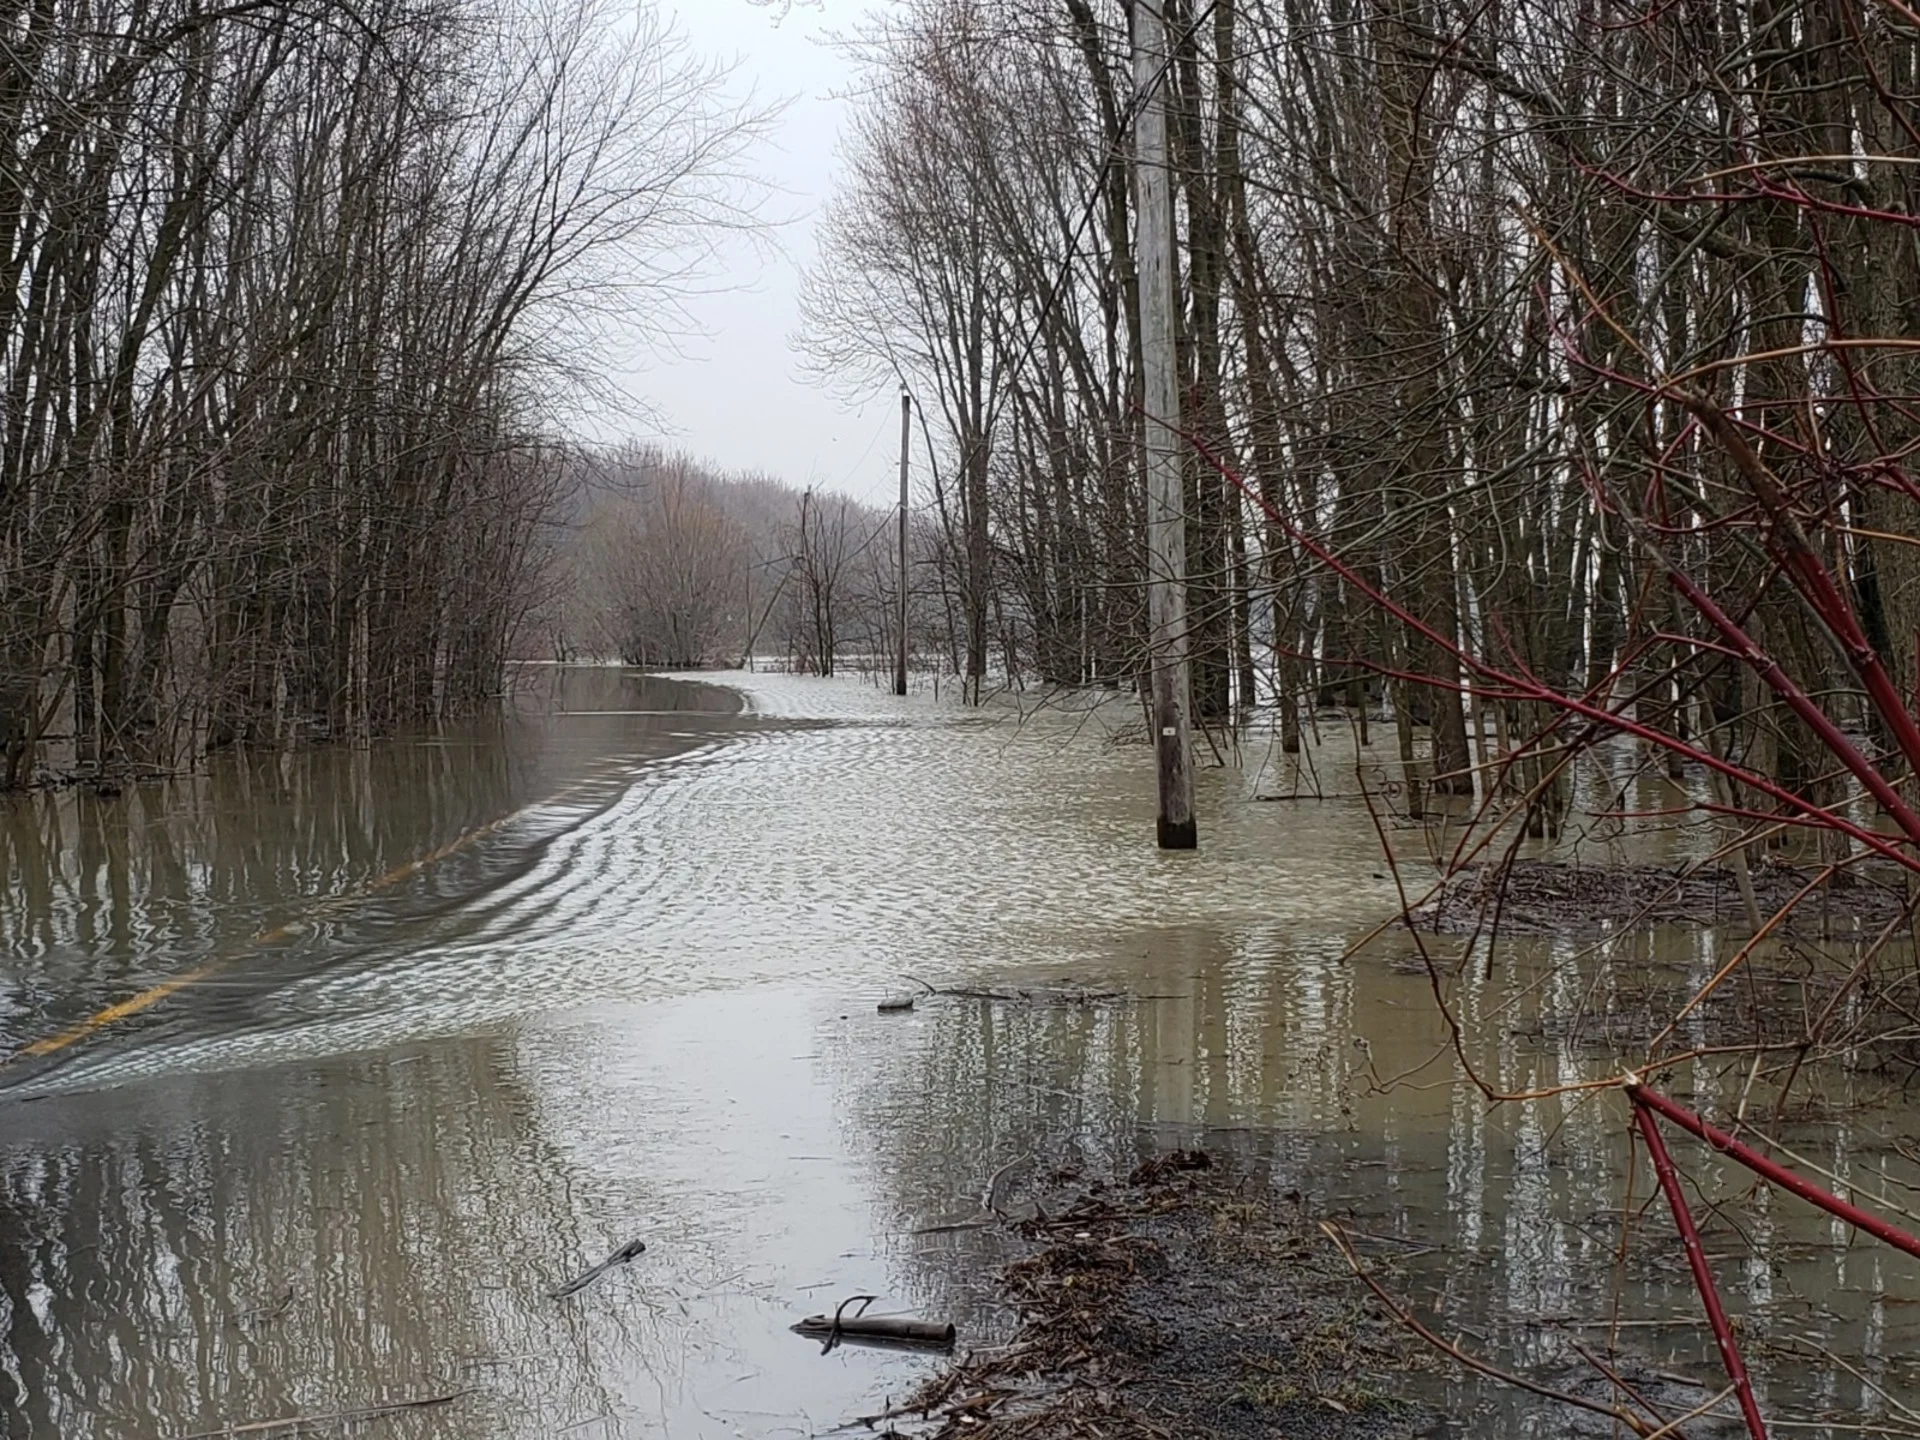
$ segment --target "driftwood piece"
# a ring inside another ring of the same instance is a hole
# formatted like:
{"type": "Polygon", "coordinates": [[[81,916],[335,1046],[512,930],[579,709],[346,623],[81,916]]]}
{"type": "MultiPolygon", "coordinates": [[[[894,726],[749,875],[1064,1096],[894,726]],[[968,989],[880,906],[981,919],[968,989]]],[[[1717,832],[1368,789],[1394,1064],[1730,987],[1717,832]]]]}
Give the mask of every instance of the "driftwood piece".
{"type": "Polygon", "coordinates": [[[875,1296],[855,1295],[842,1302],[833,1315],[808,1316],[790,1327],[795,1333],[823,1341],[823,1354],[843,1343],[914,1349],[951,1349],[957,1334],[953,1324],[926,1321],[908,1317],[868,1316],[863,1313],[875,1296]],[[856,1301],[860,1302],[859,1310],[849,1316],[845,1310],[856,1301]]]}
{"type": "MultiPolygon", "coordinates": [[[[956,1338],[956,1327],[951,1323],[932,1322],[905,1317],[857,1317],[842,1319],[838,1328],[842,1343],[875,1343],[908,1346],[915,1348],[952,1348],[956,1338]]],[[[792,1326],[795,1332],[812,1338],[825,1339],[834,1332],[834,1322],[831,1316],[818,1315],[808,1317],[792,1326]]]]}
{"type": "Polygon", "coordinates": [[[563,1299],[583,1289],[604,1274],[617,1266],[630,1262],[646,1250],[645,1242],[636,1239],[627,1243],[603,1261],[584,1272],[565,1284],[550,1291],[550,1297],[556,1300],[563,1299]]]}
{"type": "Polygon", "coordinates": [[[910,996],[903,991],[882,1002],[879,1007],[883,1011],[908,1010],[919,1000],[937,997],[1013,1004],[1073,1006],[1140,999],[1185,998],[1158,996],[1134,996],[1123,989],[1095,989],[1077,985],[1069,981],[1056,985],[1001,990],[962,986],[937,987],[916,976],[907,976],[908,981],[920,987],[920,993],[910,996]]]}
{"type": "Polygon", "coordinates": [[[910,983],[919,987],[919,992],[903,991],[893,993],[880,1001],[877,1008],[880,1013],[907,1013],[913,1011],[917,1001],[939,993],[936,988],[917,977],[908,976],[910,983]]]}

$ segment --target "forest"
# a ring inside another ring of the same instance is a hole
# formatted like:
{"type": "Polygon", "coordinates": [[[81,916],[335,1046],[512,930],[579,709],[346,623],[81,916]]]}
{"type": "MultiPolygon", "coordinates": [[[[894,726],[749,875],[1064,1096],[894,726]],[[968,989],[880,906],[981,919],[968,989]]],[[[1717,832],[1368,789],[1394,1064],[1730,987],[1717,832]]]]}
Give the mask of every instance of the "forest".
{"type": "MultiPolygon", "coordinates": [[[[1845,1075],[1909,1094],[1920,1024],[1911,941],[1920,852],[1920,483],[1920,11],[1901,0],[1165,0],[1154,19],[1143,0],[911,0],[863,37],[864,102],[811,284],[805,344],[823,372],[848,387],[906,386],[934,436],[931,495],[975,694],[1006,668],[1063,687],[1155,681],[1164,848],[1170,848],[1163,674],[1182,663],[1145,601],[1182,577],[1149,542],[1153,445],[1178,435],[1192,720],[1215,734],[1270,714],[1280,752],[1300,754],[1324,710],[1366,750],[1370,715],[1388,720],[1399,773],[1384,786],[1355,770],[1396,887],[1404,927],[1472,1102],[1509,1115],[1618,1093],[1635,1132],[1623,1181],[1659,1187],[1672,1222],[1607,1244],[1611,1264],[1686,1264],[1728,1383],[1700,1409],[1675,1417],[1585,1350],[1599,1388],[1552,1395],[1631,1434],[1665,1436],[1725,1400],[1757,1440],[1781,1354],[1726,1315],[1701,1235],[1727,1218],[1666,1140],[1698,1141],[1759,1178],[1719,1193],[1738,1208],[1786,1192],[1834,1217],[1835,1232],[1920,1255],[1904,1185],[1854,1184],[1871,1141],[1814,1160],[1779,1141],[1780,1127],[1812,1118],[1825,1137],[1854,1104],[1826,1088],[1845,1075]],[[1559,1072],[1523,1087],[1476,1061],[1471,997],[1512,959],[1496,941],[1529,931],[1561,938],[1562,1013],[1530,1040],[1559,1072]],[[1148,284],[1166,265],[1146,236],[1174,234],[1176,399],[1149,407],[1148,284]],[[1722,928],[1693,967],[1664,967],[1620,942],[1634,928],[1711,915],[1722,928]],[[1578,1025],[1598,1016],[1628,1058],[1580,1069],[1578,1025]],[[1154,183],[1141,119],[1157,108],[1168,131],[1167,186],[1154,183]],[[1719,1096],[1719,1129],[1673,1095],[1719,1096]]],[[[1499,1372],[1368,1281],[1399,1321],[1452,1362],[1544,1395],[1539,1378],[1499,1372]]],[[[1416,1057],[1372,1082],[1388,1088],[1422,1073],[1416,1057]]]]}
{"type": "MultiPolygon", "coordinates": [[[[1188,630],[1196,722],[1221,728],[1267,700],[1289,751],[1311,707],[1385,705],[1396,718],[1412,796],[1503,788],[1526,799],[1543,829],[1564,805],[1565,756],[1597,736],[1633,732],[1668,765],[1705,764],[1723,806],[1832,830],[1834,806],[1920,756],[1909,719],[1920,635],[1913,310],[1920,300],[1914,209],[1920,154],[1920,15],[1894,0],[1758,0],[1751,4],[1381,0],[1168,0],[1164,86],[1177,243],[1179,416],[1185,455],[1188,630]]],[[[863,36],[863,101],[810,285],[805,346],[822,371],[850,389],[904,383],[920,403],[933,466],[923,501],[940,526],[942,572],[912,583],[953,593],[969,683],[1012,669],[1058,685],[1130,683],[1146,665],[1137,177],[1128,5],[1098,1],[912,0],[863,36]]]]}
{"type": "MultiPolygon", "coordinates": [[[[544,640],[554,660],[615,659],[637,666],[674,671],[743,664],[756,655],[808,674],[831,677],[838,671],[876,672],[895,651],[899,624],[895,511],[861,504],[843,494],[798,489],[774,476],[724,473],[686,453],[634,444],[584,448],[570,458],[563,522],[546,577],[547,596],[525,641],[544,640]]],[[[908,613],[914,654],[938,656],[942,633],[938,595],[919,595],[908,613]]],[[[941,547],[938,532],[921,523],[911,534],[914,568],[936,574],[941,547]]]]}
{"type": "Polygon", "coordinates": [[[1169,122],[1181,405],[1188,594],[1195,720],[1217,732],[1267,708],[1289,752],[1317,706],[1392,715],[1412,798],[1503,789],[1554,828],[1571,750],[1620,730],[1714,775],[1720,804],[1831,830],[1836,806],[1920,751],[1909,720],[1920,638],[1910,309],[1920,302],[1911,202],[1920,152],[1920,21],[1897,2],[1634,5],[1359,0],[1168,0],[1169,50],[1148,94],[1133,83],[1130,7],[1119,0],[907,0],[846,39],[861,79],[795,342],[822,382],[858,399],[903,388],[914,399],[912,555],[903,581],[875,509],[757,479],[722,483],[691,458],[571,440],[566,396],[610,326],[668,326],[689,253],[749,216],[740,156],[766,117],[735,107],[653,17],[629,27],[586,4],[489,12],[444,0],[204,9],[199,0],[133,6],[107,24],[63,1],[21,13],[1,107],[7,148],[0,424],[0,779],[18,784],[55,751],[84,766],[157,764],[228,745],[367,736],[491,702],[510,656],[594,654],[670,666],[737,661],[761,645],[817,672],[892,648],[903,582],[915,657],[965,684],[1133,687],[1147,671],[1136,115],[1163,102],[1169,122]]]}
{"type": "Polygon", "coordinates": [[[718,233],[751,221],[754,188],[740,161],[767,116],[727,100],[721,72],[696,59],[655,14],[579,0],[501,8],[460,0],[106,0],[39,0],[9,11],[0,99],[0,765],[0,786],[26,782],[47,762],[99,774],[183,765],[212,748],[366,737],[494,701],[514,638],[543,601],[576,448],[566,439],[610,337],[672,330],[682,289],[718,233]]]}

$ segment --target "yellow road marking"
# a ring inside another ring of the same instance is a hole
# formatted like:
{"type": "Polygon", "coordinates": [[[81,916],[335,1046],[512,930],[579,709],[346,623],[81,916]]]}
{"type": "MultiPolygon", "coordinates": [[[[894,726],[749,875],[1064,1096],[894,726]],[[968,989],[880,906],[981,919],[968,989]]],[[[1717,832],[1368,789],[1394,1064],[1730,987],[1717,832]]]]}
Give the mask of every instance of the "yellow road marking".
{"type": "Polygon", "coordinates": [[[219,966],[207,965],[160,983],[126,1000],[101,1010],[65,1031],[29,1044],[0,1064],[0,1068],[23,1056],[34,1057],[52,1054],[73,1044],[98,1030],[141,1012],[176,992],[212,973],[219,966]]]}
{"type": "MultiPolygon", "coordinates": [[[[65,1030],[30,1043],[0,1061],[0,1071],[23,1058],[49,1056],[121,1021],[143,1012],[181,990],[212,976],[232,962],[216,960],[157,984],[129,998],[102,1009],[65,1030]]],[[[464,833],[427,854],[402,863],[357,888],[312,905],[303,915],[310,916],[395,886],[429,866],[447,858],[542,805],[554,803],[576,786],[547,799],[516,810],[464,833]]],[[[248,944],[274,943],[289,937],[300,927],[297,919],[254,934],[248,944]]]]}

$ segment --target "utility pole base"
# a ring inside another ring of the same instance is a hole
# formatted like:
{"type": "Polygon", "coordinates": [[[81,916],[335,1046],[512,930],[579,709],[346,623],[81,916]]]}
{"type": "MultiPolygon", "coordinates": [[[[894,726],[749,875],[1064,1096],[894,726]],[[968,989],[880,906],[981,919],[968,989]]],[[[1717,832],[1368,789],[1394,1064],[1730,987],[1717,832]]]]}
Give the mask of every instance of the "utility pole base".
{"type": "Polygon", "coordinates": [[[1161,817],[1157,824],[1158,847],[1163,850],[1197,850],[1197,823],[1191,819],[1177,823],[1161,817]]]}

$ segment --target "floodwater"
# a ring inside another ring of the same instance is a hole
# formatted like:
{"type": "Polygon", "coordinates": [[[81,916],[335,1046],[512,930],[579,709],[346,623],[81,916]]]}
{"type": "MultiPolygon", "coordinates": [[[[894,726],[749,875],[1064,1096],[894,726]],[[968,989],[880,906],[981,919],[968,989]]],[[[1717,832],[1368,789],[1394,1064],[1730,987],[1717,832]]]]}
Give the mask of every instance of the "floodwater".
{"type": "MultiPolygon", "coordinates": [[[[1424,966],[1403,933],[1366,939],[1398,901],[1341,737],[1330,734],[1307,781],[1260,754],[1202,773],[1200,853],[1153,850],[1150,754],[1081,714],[965,714],[847,683],[741,676],[698,686],[608,670],[536,670],[508,718],[364,751],[221,759],[208,774],[105,798],[74,791],[5,800],[0,821],[0,1277],[0,1436],[31,1438],[211,1436],[300,1415],[390,1437],[752,1437],[826,1434],[906,1392],[932,1361],[845,1346],[827,1355],[786,1327],[855,1293],[880,1296],[876,1310],[953,1319],[974,1342],[1005,1333],[985,1279],[1004,1239],[976,1222],[990,1180],[1015,1205],[1023,1176],[1066,1158],[1105,1168],[1173,1144],[1217,1147],[1403,1258],[1407,1299],[1470,1350],[1560,1382],[1611,1317],[1636,1364],[1719,1384],[1683,1264],[1640,1173],[1629,1199],[1625,1111],[1615,1094],[1489,1108],[1458,1076],[1424,966]],[[904,1016],[874,1009],[908,983],[996,992],[1072,984],[1131,997],[1073,1005],[935,995],[904,1016]],[[549,1290],[634,1237],[648,1251],[565,1301],[549,1290]],[[444,1403],[353,1421],[356,1410],[450,1396],[444,1403]],[[1318,787],[1328,800],[1257,800],[1318,787]]],[[[1816,1435],[1917,1433],[1920,1267],[1675,1144],[1698,1182],[1711,1252],[1770,1409],[1816,1435]]],[[[1480,1073],[1514,1090],[1602,1077],[1619,1064],[1591,1034],[1636,1040],[1630,998],[1591,988],[1592,956],[1537,941],[1471,957],[1454,996],[1480,1073]]],[[[1804,1112],[1776,1132],[1859,1196],[1920,1197],[1920,1117],[1893,1076],[1863,1068],[1810,1076],[1804,1112]]],[[[1458,1436],[1563,1436],[1568,1417],[1449,1370],[1417,1381],[1458,1436]]],[[[1711,975],[1732,942],[1706,933],[1620,941],[1629,969],[1684,988],[1711,975]]],[[[1704,1061],[1667,1077],[1668,1088],[1711,1109],[1731,1104],[1748,1077],[1704,1061]]],[[[1417,874],[1424,831],[1389,830],[1417,874]]]]}

